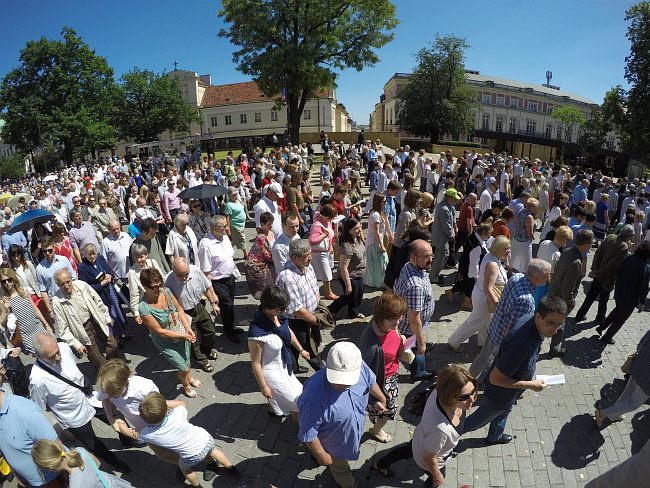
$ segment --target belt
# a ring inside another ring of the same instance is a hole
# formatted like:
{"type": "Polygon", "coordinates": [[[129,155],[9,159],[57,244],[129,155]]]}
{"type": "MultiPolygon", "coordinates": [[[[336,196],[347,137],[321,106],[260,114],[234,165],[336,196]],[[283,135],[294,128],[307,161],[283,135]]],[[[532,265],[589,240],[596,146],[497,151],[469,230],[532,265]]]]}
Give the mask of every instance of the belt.
{"type": "Polygon", "coordinates": [[[192,317],[196,317],[203,309],[204,311],[204,306],[202,302],[200,300],[197,305],[193,308],[192,309],[184,310],[184,312],[188,315],[192,317]]]}

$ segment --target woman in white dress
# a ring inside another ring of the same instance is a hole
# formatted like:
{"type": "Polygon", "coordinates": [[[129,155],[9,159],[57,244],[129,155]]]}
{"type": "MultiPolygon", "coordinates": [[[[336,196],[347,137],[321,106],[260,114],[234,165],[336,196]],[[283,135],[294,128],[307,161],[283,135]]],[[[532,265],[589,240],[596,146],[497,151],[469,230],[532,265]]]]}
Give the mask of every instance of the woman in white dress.
{"type": "Polygon", "coordinates": [[[252,322],[249,327],[248,340],[252,369],[263,396],[269,401],[269,415],[276,416],[286,416],[290,414],[298,421],[296,399],[302,392],[302,385],[293,374],[292,356],[289,347],[294,346],[305,360],[310,359],[310,354],[302,348],[288,324],[288,316],[283,313],[289,302],[288,293],[282,288],[275,286],[269,286],[261,294],[259,307],[252,322]]]}
{"type": "Polygon", "coordinates": [[[503,264],[509,254],[511,246],[510,240],[504,234],[495,238],[491,245],[490,250],[482,259],[475,285],[472,291],[472,311],[470,315],[456,330],[448,339],[448,347],[454,351],[458,352],[461,344],[473,335],[478,332],[477,344],[482,347],[485,342],[487,334],[487,328],[492,315],[488,308],[489,302],[498,303],[498,297],[495,292],[495,285],[503,289],[507,281],[507,272],[503,264]]]}

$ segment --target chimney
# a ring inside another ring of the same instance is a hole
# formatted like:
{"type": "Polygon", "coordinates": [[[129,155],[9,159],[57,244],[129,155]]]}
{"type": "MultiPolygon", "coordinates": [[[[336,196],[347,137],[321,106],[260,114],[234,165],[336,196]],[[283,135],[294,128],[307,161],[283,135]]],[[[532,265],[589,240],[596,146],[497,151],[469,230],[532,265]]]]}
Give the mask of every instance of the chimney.
{"type": "Polygon", "coordinates": [[[209,74],[199,75],[200,80],[209,86],[211,85],[211,75],[209,74]]]}

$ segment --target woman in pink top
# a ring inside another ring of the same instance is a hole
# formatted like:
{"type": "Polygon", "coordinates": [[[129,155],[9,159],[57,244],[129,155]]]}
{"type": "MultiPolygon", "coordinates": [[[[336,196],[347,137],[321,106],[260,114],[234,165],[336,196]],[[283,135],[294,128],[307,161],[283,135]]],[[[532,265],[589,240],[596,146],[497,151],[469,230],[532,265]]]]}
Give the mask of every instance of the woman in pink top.
{"type": "Polygon", "coordinates": [[[337,215],[337,211],[330,203],[321,207],[320,212],[316,217],[310,229],[309,238],[309,243],[311,247],[312,257],[312,264],[317,280],[323,281],[324,295],[323,297],[328,300],[334,300],[338,297],[331,291],[332,270],[334,266],[332,248],[333,250],[334,234],[332,221],[337,215]]]}

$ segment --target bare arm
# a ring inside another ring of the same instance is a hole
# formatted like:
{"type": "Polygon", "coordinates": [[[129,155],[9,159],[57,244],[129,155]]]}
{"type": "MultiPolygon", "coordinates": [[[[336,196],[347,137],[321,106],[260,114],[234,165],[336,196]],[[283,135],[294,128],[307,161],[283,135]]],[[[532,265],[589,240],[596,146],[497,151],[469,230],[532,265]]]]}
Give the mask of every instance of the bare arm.
{"type": "Polygon", "coordinates": [[[493,262],[487,264],[484,274],[483,288],[490,299],[495,303],[497,303],[499,299],[494,292],[493,287],[496,282],[496,279],[498,275],[499,269],[498,265],[493,262]]]}
{"type": "Polygon", "coordinates": [[[330,454],[326,452],[322,446],[317,436],[313,441],[307,442],[306,445],[320,465],[326,466],[332,464],[332,458],[330,454]]]}
{"type": "Polygon", "coordinates": [[[509,377],[504,374],[495,366],[490,375],[489,380],[493,385],[505,388],[520,389],[530,389],[538,392],[547,387],[546,383],[544,381],[534,380],[529,381],[521,380],[517,380],[509,377]]]}
{"type": "Polygon", "coordinates": [[[349,255],[340,254],[339,261],[339,271],[341,278],[345,285],[345,294],[351,293],[351,279],[350,279],[348,266],[350,262],[351,258],[349,255]]]}
{"type": "Polygon", "coordinates": [[[532,240],[534,235],[534,217],[530,214],[526,219],[526,230],[527,238],[528,240],[532,240]]]}
{"type": "Polygon", "coordinates": [[[301,308],[301,309],[295,311],[294,314],[295,318],[306,321],[307,322],[311,324],[316,324],[317,322],[316,317],[310,312],[306,309],[305,308],[301,308]]]}
{"type": "Polygon", "coordinates": [[[424,336],[424,332],[421,319],[420,312],[418,311],[411,311],[407,311],[407,315],[409,326],[411,330],[416,337],[417,343],[417,354],[420,355],[424,354],[426,351],[426,341],[424,336]]]}
{"type": "Polygon", "coordinates": [[[251,361],[252,370],[262,394],[265,398],[270,399],[272,396],[272,392],[265,380],[261,363],[262,349],[263,351],[263,344],[258,341],[253,340],[249,340],[248,345],[251,361]]]}
{"type": "Polygon", "coordinates": [[[162,337],[170,339],[187,339],[187,334],[182,334],[162,328],[158,322],[153,316],[149,315],[140,315],[144,325],[152,332],[162,337]]]}

